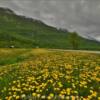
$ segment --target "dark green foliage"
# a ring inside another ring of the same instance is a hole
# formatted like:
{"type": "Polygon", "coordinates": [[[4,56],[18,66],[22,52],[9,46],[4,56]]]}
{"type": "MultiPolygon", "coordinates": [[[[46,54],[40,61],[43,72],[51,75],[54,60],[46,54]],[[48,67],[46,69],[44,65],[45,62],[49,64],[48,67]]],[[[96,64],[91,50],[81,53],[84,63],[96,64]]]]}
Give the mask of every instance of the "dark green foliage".
{"type": "Polygon", "coordinates": [[[76,32],[72,32],[74,33],[70,33],[68,39],[69,37],[69,42],[73,50],[74,49],[78,49],[79,46],[80,38],[76,32]]]}
{"type": "MultiPolygon", "coordinates": [[[[31,19],[32,18],[27,18],[23,16],[19,16],[15,14],[14,13],[14,12],[8,9],[0,8],[0,47],[2,48],[6,47],[5,48],[11,47],[9,46],[13,45],[17,48],[33,48],[37,47],[44,48],[51,48],[72,49],[72,47],[69,42],[68,37],[69,32],[66,30],[61,29],[57,29],[53,27],[45,25],[45,24],[40,21],[31,19]]],[[[78,49],[90,49],[95,50],[100,49],[100,43],[90,40],[85,39],[81,37],[79,37],[80,39],[80,46],[79,44],[78,49]]]]}

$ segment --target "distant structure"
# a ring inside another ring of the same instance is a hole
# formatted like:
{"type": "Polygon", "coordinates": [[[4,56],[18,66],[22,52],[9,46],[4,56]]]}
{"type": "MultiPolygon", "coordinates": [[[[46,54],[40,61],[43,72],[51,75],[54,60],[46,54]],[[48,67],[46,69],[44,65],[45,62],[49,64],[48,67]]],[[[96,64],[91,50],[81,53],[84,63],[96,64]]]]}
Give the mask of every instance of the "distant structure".
{"type": "Polygon", "coordinates": [[[15,48],[15,46],[13,45],[11,45],[10,48],[15,48]]]}
{"type": "Polygon", "coordinates": [[[40,46],[36,46],[36,49],[40,48],[38,47],[40,46]]]}

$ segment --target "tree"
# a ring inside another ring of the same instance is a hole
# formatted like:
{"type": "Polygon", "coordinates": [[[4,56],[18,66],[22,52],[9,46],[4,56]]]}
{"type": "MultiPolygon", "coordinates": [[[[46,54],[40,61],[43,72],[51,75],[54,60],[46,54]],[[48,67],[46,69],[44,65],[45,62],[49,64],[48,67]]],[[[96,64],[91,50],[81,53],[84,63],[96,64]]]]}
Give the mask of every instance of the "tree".
{"type": "Polygon", "coordinates": [[[77,33],[75,32],[71,33],[69,33],[69,42],[70,44],[73,49],[78,49],[79,45],[79,37],[77,33]]]}

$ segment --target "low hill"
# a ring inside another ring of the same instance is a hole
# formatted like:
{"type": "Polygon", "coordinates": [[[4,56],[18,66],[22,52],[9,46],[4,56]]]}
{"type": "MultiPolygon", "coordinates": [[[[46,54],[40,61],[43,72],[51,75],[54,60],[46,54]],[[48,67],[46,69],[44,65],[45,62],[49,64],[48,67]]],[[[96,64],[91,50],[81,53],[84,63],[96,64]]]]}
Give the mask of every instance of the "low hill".
{"type": "MultiPolygon", "coordinates": [[[[47,48],[71,49],[70,43],[69,43],[68,39],[68,35],[71,33],[66,30],[60,29],[59,29],[49,26],[38,20],[35,20],[31,18],[28,18],[24,16],[20,16],[15,14],[12,10],[5,8],[0,8],[0,46],[1,48],[5,48],[9,47],[13,45],[17,48],[32,48],[36,47],[47,48]]],[[[79,49],[87,49],[96,50],[100,50],[100,43],[96,41],[92,40],[90,40],[80,37],[80,42],[79,49]]]]}

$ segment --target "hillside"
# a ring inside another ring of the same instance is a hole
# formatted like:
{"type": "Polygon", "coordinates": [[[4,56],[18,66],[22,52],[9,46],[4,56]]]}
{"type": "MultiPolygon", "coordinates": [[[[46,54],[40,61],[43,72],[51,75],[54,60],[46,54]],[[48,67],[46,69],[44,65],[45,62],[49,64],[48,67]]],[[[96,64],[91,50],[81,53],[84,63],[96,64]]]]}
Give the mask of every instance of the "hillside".
{"type": "MultiPolygon", "coordinates": [[[[12,10],[4,8],[0,8],[0,47],[2,48],[6,48],[12,46],[10,45],[14,45],[17,48],[32,48],[36,47],[47,48],[56,48],[67,49],[71,49],[71,47],[68,41],[68,34],[70,34],[71,33],[66,30],[63,30],[59,29],[59,30],[53,27],[47,25],[40,21],[32,19],[33,18],[27,18],[24,16],[20,16],[15,14],[12,10]]],[[[100,50],[100,43],[92,40],[90,40],[80,37],[80,44],[79,49],[85,49],[100,50]]]]}

